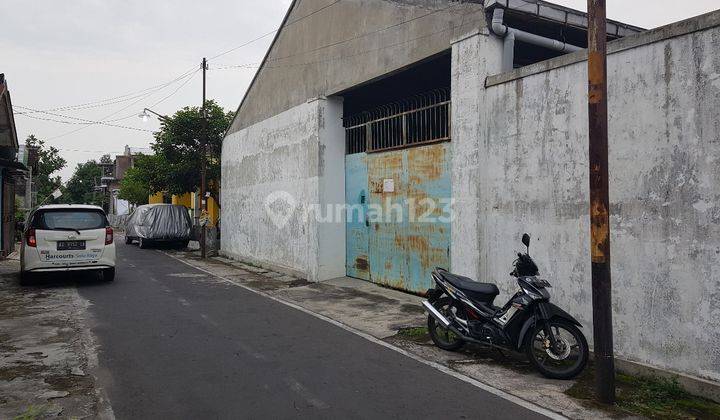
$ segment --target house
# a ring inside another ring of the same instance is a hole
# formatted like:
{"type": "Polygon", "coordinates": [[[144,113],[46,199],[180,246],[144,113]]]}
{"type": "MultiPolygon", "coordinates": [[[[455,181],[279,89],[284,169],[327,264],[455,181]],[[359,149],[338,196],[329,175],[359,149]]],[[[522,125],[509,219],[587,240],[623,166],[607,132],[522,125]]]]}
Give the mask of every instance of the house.
{"type": "Polygon", "coordinates": [[[0,255],[5,256],[13,252],[15,243],[15,188],[16,178],[23,175],[28,169],[21,163],[16,160],[19,147],[11,98],[6,79],[4,74],[0,73],[0,215],[2,220],[0,230],[0,255]]]}
{"type": "Polygon", "coordinates": [[[29,169],[22,176],[16,177],[15,186],[16,199],[23,204],[18,208],[25,213],[29,213],[37,201],[37,185],[32,184],[32,175],[38,172],[39,156],[39,149],[37,146],[29,147],[24,144],[20,144],[17,155],[17,161],[29,169]]]}
{"type": "Polygon", "coordinates": [[[125,200],[118,198],[118,194],[121,183],[128,169],[132,167],[136,158],[140,155],[152,153],[152,150],[145,148],[132,147],[125,145],[123,155],[116,155],[113,161],[109,163],[98,163],[103,171],[100,188],[109,196],[109,202],[107,211],[109,215],[120,216],[127,214],[130,210],[130,204],[125,200]]]}
{"type": "MultiPolygon", "coordinates": [[[[523,231],[533,235],[532,255],[553,285],[553,299],[588,326],[592,325],[590,268],[586,14],[542,1],[496,0],[469,2],[416,0],[293,1],[225,137],[222,152],[222,255],[319,281],[344,275],[422,294],[431,284],[429,273],[436,265],[484,281],[496,282],[506,298],[515,291],[508,274],[523,231]]],[[[609,21],[609,59],[610,185],[616,354],[624,361],[666,370],[718,385],[720,375],[720,170],[720,11],[651,30],[609,21]]]]}

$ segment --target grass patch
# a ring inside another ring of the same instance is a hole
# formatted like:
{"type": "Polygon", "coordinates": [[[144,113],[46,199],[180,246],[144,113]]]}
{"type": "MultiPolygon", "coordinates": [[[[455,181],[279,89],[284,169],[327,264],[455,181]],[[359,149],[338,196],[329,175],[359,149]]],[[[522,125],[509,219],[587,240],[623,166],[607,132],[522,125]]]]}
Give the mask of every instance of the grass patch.
{"type": "MultiPolygon", "coordinates": [[[[720,419],[720,404],[710,400],[692,395],[682,388],[676,378],[642,377],[634,376],[618,373],[616,377],[617,400],[614,409],[623,412],[658,419],[720,419]]],[[[595,398],[594,383],[594,370],[588,369],[566,393],[571,396],[582,400],[595,407],[607,408],[594,402],[595,398]]]]}
{"type": "Polygon", "coordinates": [[[46,410],[45,406],[29,406],[26,411],[19,415],[12,420],[34,420],[39,419],[45,416],[47,410],[46,410]]]}
{"type": "Polygon", "coordinates": [[[400,329],[397,335],[398,337],[410,340],[417,341],[425,341],[430,339],[427,327],[413,327],[407,328],[400,329]]]}

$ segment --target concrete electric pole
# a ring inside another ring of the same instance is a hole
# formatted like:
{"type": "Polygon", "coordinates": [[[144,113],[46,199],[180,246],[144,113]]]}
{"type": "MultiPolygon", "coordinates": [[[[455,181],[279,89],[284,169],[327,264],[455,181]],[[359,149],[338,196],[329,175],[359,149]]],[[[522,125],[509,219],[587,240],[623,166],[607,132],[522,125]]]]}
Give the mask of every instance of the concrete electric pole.
{"type": "Polygon", "coordinates": [[[201,252],[201,258],[206,258],[206,226],[208,218],[207,215],[206,178],[207,154],[207,130],[208,126],[206,104],[206,79],[207,61],[204,57],[201,64],[202,68],[202,115],[201,152],[202,156],[201,161],[201,184],[200,188],[201,210],[201,236],[200,240],[201,252]],[[206,220],[203,222],[203,218],[206,220]]]}

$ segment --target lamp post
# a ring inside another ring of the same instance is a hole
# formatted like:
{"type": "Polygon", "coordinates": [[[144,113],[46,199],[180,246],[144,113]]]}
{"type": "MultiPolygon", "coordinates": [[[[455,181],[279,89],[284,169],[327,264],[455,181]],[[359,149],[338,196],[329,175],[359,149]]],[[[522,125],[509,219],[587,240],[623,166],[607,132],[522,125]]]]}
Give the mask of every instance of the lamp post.
{"type": "MultiPolygon", "coordinates": [[[[207,136],[208,122],[206,104],[206,72],[208,68],[207,59],[203,58],[201,65],[202,73],[202,104],[201,113],[202,121],[200,142],[201,146],[200,150],[201,156],[201,177],[200,190],[201,220],[205,218],[205,222],[201,222],[201,235],[200,240],[201,258],[206,258],[206,234],[207,212],[207,195],[206,191],[207,187],[206,183],[207,161],[207,136]]],[[[142,112],[138,115],[144,122],[150,120],[150,114],[155,114],[161,121],[169,121],[168,117],[160,114],[148,108],[144,108],[142,112]]]]}

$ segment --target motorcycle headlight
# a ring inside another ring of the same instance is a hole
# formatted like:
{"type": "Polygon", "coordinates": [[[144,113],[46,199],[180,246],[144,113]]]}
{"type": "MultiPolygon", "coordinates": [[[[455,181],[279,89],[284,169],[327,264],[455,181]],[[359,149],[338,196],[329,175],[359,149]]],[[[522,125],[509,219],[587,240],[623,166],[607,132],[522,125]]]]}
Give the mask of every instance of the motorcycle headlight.
{"type": "Polygon", "coordinates": [[[543,299],[543,296],[534,291],[529,288],[522,286],[521,287],[521,288],[525,294],[526,294],[532,298],[535,299],[543,299]]]}

